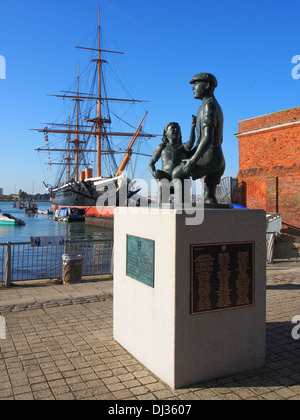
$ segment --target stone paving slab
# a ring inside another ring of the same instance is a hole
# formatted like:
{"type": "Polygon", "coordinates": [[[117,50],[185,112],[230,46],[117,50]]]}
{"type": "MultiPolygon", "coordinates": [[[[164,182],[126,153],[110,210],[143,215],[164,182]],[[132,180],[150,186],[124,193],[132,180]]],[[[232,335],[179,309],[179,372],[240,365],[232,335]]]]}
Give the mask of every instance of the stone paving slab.
{"type": "MultiPolygon", "coordinates": [[[[178,401],[209,400],[300,400],[300,341],[293,338],[292,331],[295,326],[292,322],[293,317],[300,314],[300,287],[298,266],[274,265],[271,269],[267,266],[267,346],[266,365],[262,368],[173,391],[142,365],[113,339],[113,306],[112,281],[94,283],[94,296],[84,291],[87,284],[74,288],[65,285],[63,294],[60,287],[56,290],[56,299],[43,302],[45,295],[54,297],[54,286],[45,286],[49,291],[40,295],[33,293],[36,307],[32,306],[20,311],[0,311],[6,322],[6,340],[0,340],[0,400],[112,400],[116,401],[143,400],[161,401],[171,400],[178,401]]],[[[5,302],[3,295],[11,290],[0,290],[2,309],[5,302]]],[[[22,302],[18,300],[13,303],[21,308],[22,302]]],[[[10,296],[12,300],[19,299],[22,293],[17,297],[10,296]]],[[[24,302],[25,307],[32,303],[24,302]]]]}

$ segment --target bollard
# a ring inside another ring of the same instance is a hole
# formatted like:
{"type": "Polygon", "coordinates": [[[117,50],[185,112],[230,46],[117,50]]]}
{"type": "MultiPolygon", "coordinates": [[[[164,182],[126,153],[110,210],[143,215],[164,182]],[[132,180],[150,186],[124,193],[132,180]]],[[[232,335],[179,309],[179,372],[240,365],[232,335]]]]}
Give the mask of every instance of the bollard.
{"type": "Polygon", "coordinates": [[[81,281],[82,267],[82,257],[79,255],[69,255],[65,254],[62,256],[63,264],[63,284],[66,285],[74,283],[77,283],[81,281]]]}

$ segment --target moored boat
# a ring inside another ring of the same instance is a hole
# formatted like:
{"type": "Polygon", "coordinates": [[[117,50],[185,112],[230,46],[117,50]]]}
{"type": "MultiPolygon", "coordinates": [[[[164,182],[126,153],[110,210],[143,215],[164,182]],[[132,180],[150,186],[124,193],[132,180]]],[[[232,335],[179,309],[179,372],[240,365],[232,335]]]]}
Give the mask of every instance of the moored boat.
{"type": "Polygon", "coordinates": [[[84,209],[72,208],[63,208],[55,211],[55,214],[53,219],[54,221],[65,222],[84,222],[85,220],[85,211],[84,209]]]}
{"type": "Polygon", "coordinates": [[[23,220],[16,218],[13,216],[9,214],[0,214],[0,225],[11,226],[20,226],[25,225],[25,222],[23,220]]]}
{"type": "Polygon", "coordinates": [[[38,210],[38,213],[44,215],[52,215],[54,213],[52,209],[47,209],[49,210],[38,210]]]}
{"type": "Polygon", "coordinates": [[[23,201],[19,199],[19,200],[14,202],[13,207],[13,208],[24,209],[25,206],[23,201]]]}
{"type": "Polygon", "coordinates": [[[29,214],[31,213],[36,214],[38,211],[38,206],[33,202],[29,202],[28,206],[25,209],[24,207],[24,212],[29,214]]]}

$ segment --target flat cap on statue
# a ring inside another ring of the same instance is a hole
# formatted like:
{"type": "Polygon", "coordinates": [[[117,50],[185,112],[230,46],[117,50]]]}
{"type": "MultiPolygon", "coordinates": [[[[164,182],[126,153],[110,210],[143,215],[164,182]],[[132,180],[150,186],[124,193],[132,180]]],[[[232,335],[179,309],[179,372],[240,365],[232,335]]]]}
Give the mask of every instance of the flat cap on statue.
{"type": "Polygon", "coordinates": [[[208,82],[212,84],[216,87],[217,87],[218,83],[216,77],[213,75],[209,73],[199,73],[192,77],[191,81],[190,79],[190,84],[193,84],[199,81],[208,82]]]}

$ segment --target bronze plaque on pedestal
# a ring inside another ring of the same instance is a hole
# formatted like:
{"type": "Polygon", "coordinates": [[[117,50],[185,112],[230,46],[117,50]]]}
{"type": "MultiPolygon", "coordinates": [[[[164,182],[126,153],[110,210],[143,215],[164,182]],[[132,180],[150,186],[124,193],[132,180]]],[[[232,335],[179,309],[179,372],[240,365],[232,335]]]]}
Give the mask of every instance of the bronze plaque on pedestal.
{"type": "Polygon", "coordinates": [[[234,308],[254,306],[254,242],[239,242],[237,243],[203,244],[197,245],[191,245],[191,315],[234,308]]]}
{"type": "Polygon", "coordinates": [[[129,235],[127,235],[127,244],[126,267],[126,275],[147,285],[154,288],[154,269],[155,247],[155,242],[152,240],[142,238],[129,235]]]}

